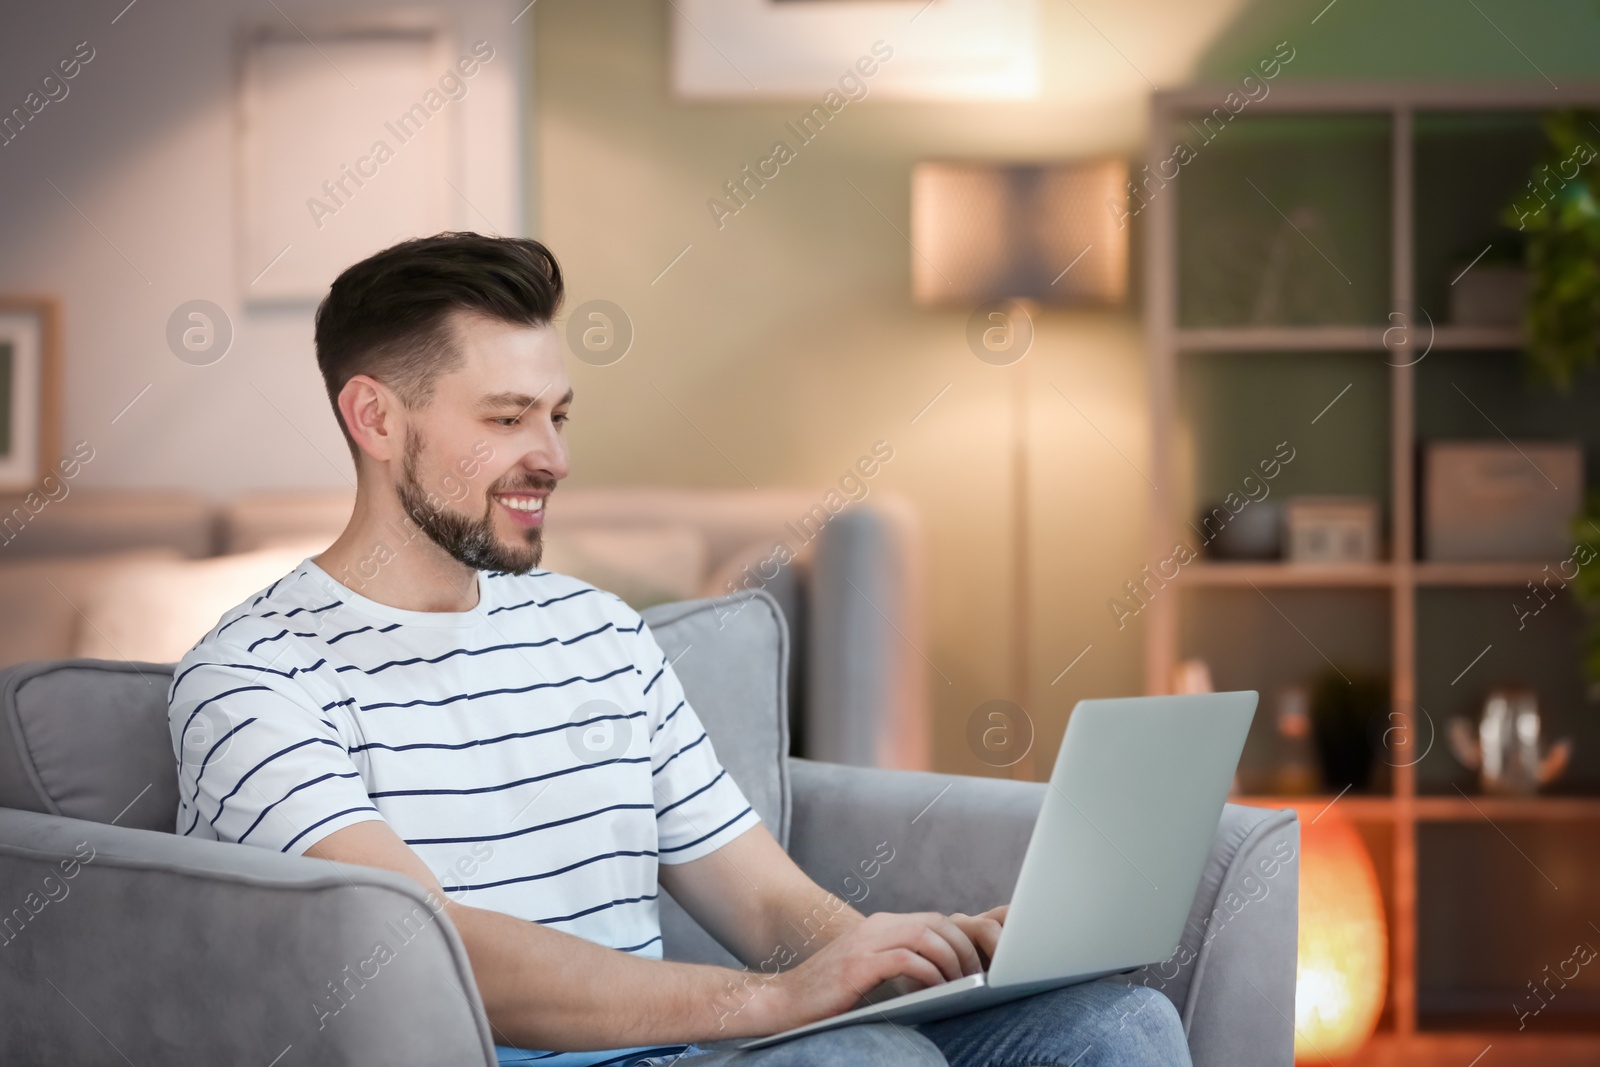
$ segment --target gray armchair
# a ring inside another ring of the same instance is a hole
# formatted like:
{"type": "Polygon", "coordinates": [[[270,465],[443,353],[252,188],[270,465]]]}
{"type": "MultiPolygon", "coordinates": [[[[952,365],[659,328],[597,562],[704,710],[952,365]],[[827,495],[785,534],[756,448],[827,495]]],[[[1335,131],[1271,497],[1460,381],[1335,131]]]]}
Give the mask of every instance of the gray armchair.
{"type": "MultiPolygon", "coordinates": [[[[461,940],[409,879],[378,870],[175,836],[176,780],[164,705],[173,665],[65,659],[27,662],[0,673],[0,1043],[0,1063],[255,1064],[494,1065],[493,1041],[461,940]]],[[[1042,795],[1042,785],[816,763],[786,757],[787,632],[775,601],[759,592],[733,614],[717,600],[661,605],[644,613],[729,768],[777,837],[819,883],[865,910],[979,910],[1008,898],[1042,795]]],[[[1292,813],[1230,806],[1225,811],[1181,947],[1171,960],[1135,974],[1171,997],[1183,1017],[1197,1067],[1289,1064],[1295,976],[1298,828],[1292,813]]],[[[732,964],[731,958],[665,896],[662,926],[669,957],[732,964]]]]}

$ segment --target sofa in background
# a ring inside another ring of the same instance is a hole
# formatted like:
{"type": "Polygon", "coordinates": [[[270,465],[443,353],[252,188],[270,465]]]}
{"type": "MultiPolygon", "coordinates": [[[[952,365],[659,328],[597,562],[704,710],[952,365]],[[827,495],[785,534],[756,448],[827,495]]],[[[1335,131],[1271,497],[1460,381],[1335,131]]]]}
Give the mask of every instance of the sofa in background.
{"type": "MultiPolygon", "coordinates": [[[[612,591],[636,608],[762,587],[779,603],[794,639],[790,697],[795,754],[850,764],[918,769],[929,766],[930,730],[926,667],[920,655],[923,627],[920,533],[915,511],[905,499],[878,492],[832,513],[821,503],[828,491],[769,491],[560,488],[549,501],[544,565],[612,591]],[[781,542],[796,556],[794,562],[778,567],[773,550],[781,542]]],[[[221,506],[193,493],[75,490],[32,511],[20,499],[0,500],[0,667],[34,659],[82,658],[174,662],[230,608],[327,546],[343,529],[351,511],[353,491],[249,492],[221,506]]]]}
{"type": "MultiPolygon", "coordinates": [[[[271,1063],[292,1046],[294,1063],[395,1067],[495,1063],[492,1038],[462,943],[447,918],[432,916],[418,884],[391,872],[174,835],[178,791],[164,702],[173,664],[71,660],[22,664],[0,672],[0,903],[0,985],[0,1063],[217,1065],[271,1063]],[[391,951],[374,976],[370,963],[380,942],[391,951]]],[[[756,592],[737,604],[722,600],[657,605],[644,612],[725,764],[775,836],[820,885],[866,910],[978,911],[1009,898],[1047,785],[839,765],[786,757],[788,634],[776,599],[756,592]]],[[[1292,812],[1226,805],[1180,944],[1172,958],[1132,975],[1167,995],[1180,1010],[1196,1067],[1282,1067],[1292,1061],[1297,925],[1299,827],[1292,812]]],[[[663,940],[669,958],[726,964],[731,958],[663,893],[663,940]]]]}

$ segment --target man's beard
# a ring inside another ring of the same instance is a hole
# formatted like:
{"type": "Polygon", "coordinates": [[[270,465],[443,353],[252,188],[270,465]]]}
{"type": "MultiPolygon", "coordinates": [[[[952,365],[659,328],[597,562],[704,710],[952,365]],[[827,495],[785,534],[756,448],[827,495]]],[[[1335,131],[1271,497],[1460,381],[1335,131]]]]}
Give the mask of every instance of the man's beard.
{"type": "MultiPolygon", "coordinates": [[[[542,527],[536,526],[523,530],[523,544],[507,546],[498,541],[493,528],[494,495],[498,493],[554,489],[554,480],[533,478],[533,485],[494,485],[487,490],[485,513],[477,519],[456,512],[443,502],[433,503],[419,479],[417,468],[423,444],[419,435],[408,433],[397,492],[404,511],[431,540],[455,560],[473,569],[523,574],[537,567],[542,557],[542,527]]],[[[508,475],[507,482],[521,480],[508,475]]]]}

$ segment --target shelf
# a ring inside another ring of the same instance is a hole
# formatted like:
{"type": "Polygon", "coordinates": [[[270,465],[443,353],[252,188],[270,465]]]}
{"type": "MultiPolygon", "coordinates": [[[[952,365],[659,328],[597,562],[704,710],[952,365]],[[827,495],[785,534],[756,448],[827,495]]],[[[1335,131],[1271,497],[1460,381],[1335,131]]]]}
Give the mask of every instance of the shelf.
{"type": "Polygon", "coordinates": [[[1386,326],[1308,326],[1304,327],[1242,326],[1236,327],[1193,328],[1178,330],[1175,337],[1177,349],[1184,352],[1319,351],[1380,350],[1384,348],[1383,336],[1386,326]]]}
{"type": "MultiPolygon", "coordinates": [[[[1423,516],[1417,442],[1436,439],[1572,438],[1600,448],[1592,413],[1600,403],[1600,374],[1563,393],[1531,387],[1520,355],[1529,343],[1520,325],[1468,326],[1452,320],[1479,310],[1460,301],[1474,271],[1505,255],[1503,212],[1546,149],[1540,113],[1557,102],[1551,92],[1484,86],[1317,85],[1275,89],[1260,122],[1229,128],[1250,136],[1210,147],[1177,182],[1177,196],[1152,200],[1147,231],[1146,333],[1153,356],[1151,483],[1151,556],[1164,558],[1174,537],[1194,545],[1194,516],[1215,505],[1280,441],[1292,441],[1299,457],[1271,487],[1275,501],[1307,493],[1378,497],[1391,556],[1350,566],[1195,558],[1175,580],[1200,592],[1153,600],[1145,613],[1147,690],[1164,692],[1176,665],[1192,655],[1208,661],[1219,684],[1269,693],[1321,673],[1327,662],[1389,676],[1392,707],[1426,707],[1437,728],[1454,717],[1476,718],[1486,685],[1537,682],[1543,707],[1586,708],[1576,656],[1586,618],[1570,594],[1549,602],[1532,634],[1515,637],[1525,585],[1560,575],[1553,561],[1430,561],[1411,558],[1423,516]]],[[[1353,1064],[1440,1067],[1600,1064],[1600,1003],[1583,1013],[1581,1033],[1522,1032],[1495,1012],[1440,1010],[1441,967],[1499,975],[1508,959],[1518,983],[1533,936],[1582,925],[1569,887],[1597,869],[1583,845],[1600,820],[1600,722],[1587,715],[1560,728],[1578,740],[1568,794],[1522,798],[1461,794],[1472,787],[1439,738],[1418,761],[1382,768],[1380,794],[1232,796],[1233,803],[1300,810],[1305,820],[1345,818],[1357,824],[1385,887],[1392,952],[1384,1031],[1353,1064]],[[1560,859],[1558,895],[1511,848],[1560,859]],[[1456,927],[1478,931],[1463,944],[1456,927]]],[[[1151,145],[1186,136],[1188,114],[1215,106],[1205,86],[1156,96],[1151,145]]],[[[1247,746],[1243,782],[1266,766],[1269,745],[1247,746]]]]}
{"type": "MultiPolygon", "coordinates": [[[[1313,588],[1342,587],[1387,587],[1396,581],[1399,568],[1386,562],[1333,565],[1271,561],[1241,562],[1197,561],[1184,567],[1181,574],[1186,582],[1197,586],[1224,587],[1264,586],[1313,588]]],[[[1411,574],[1416,585],[1442,587],[1521,587],[1530,581],[1539,581],[1548,576],[1545,568],[1554,565],[1534,562],[1490,563],[1418,562],[1411,567],[1411,574]]]]}
{"type": "MultiPolygon", "coordinates": [[[[1407,325],[1396,319],[1383,326],[1319,326],[1297,327],[1251,326],[1179,329],[1175,334],[1175,347],[1181,352],[1383,351],[1388,347],[1385,339],[1398,345],[1407,341],[1407,325]]],[[[1525,341],[1523,331],[1518,327],[1462,326],[1437,325],[1430,330],[1425,322],[1414,326],[1425,353],[1437,350],[1483,350],[1520,349],[1525,341]]],[[[1405,361],[1421,360],[1419,356],[1409,355],[1405,361]]],[[[1403,362],[1397,355],[1394,363],[1403,362]]]]}
{"type": "Polygon", "coordinates": [[[1459,795],[1419,796],[1414,799],[1414,812],[1419,821],[1441,822],[1460,821],[1507,821],[1511,822],[1600,820],[1600,797],[1550,796],[1525,798],[1478,796],[1466,797],[1459,795]]]}
{"type": "Polygon", "coordinates": [[[1553,565],[1533,562],[1420,562],[1414,567],[1415,584],[1430,586],[1506,586],[1521,587],[1527,582],[1540,580],[1547,575],[1542,573],[1544,568],[1553,565]]]}
{"type": "MultiPolygon", "coordinates": [[[[1415,820],[1421,822],[1501,821],[1510,822],[1558,822],[1600,820],[1600,797],[1577,797],[1547,796],[1525,798],[1453,795],[1413,797],[1411,808],[1415,820]]],[[[1308,796],[1237,795],[1229,797],[1229,802],[1243,805],[1278,809],[1293,806],[1319,813],[1331,805],[1353,820],[1361,822],[1384,821],[1398,817],[1401,805],[1399,798],[1385,795],[1346,795],[1336,801],[1333,795],[1308,796]]]]}
{"type": "Polygon", "coordinates": [[[1224,587],[1246,587],[1250,585],[1284,587],[1385,587],[1393,583],[1395,569],[1387,563],[1373,563],[1326,565],[1269,561],[1227,563],[1198,561],[1186,566],[1181,573],[1188,582],[1198,585],[1224,587]]]}
{"type": "Polygon", "coordinates": [[[1456,326],[1438,325],[1434,332],[1431,350],[1468,350],[1521,349],[1527,340],[1524,331],[1518,326],[1491,327],[1487,326],[1456,326]]]}
{"type": "Polygon", "coordinates": [[[1311,796],[1274,796],[1257,794],[1229,796],[1229,802],[1241,805],[1276,809],[1297,807],[1312,811],[1313,820],[1331,806],[1348,818],[1358,822],[1375,822],[1391,820],[1395,815],[1396,806],[1394,797],[1385,795],[1356,795],[1346,794],[1337,798],[1333,795],[1311,796]]]}
{"type": "Polygon", "coordinates": [[[1352,1067],[1467,1067],[1471,1064],[1489,1067],[1590,1067],[1600,1060],[1600,1035],[1534,1035],[1500,1032],[1471,1033],[1455,1032],[1447,1034],[1425,1033],[1403,1038],[1389,1034],[1378,1034],[1362,1051],[1349,1061],[1352,1067]],[[1483,1055],[1491,1045],[1494,1050],[1487,1056],[1483,1055]]]}

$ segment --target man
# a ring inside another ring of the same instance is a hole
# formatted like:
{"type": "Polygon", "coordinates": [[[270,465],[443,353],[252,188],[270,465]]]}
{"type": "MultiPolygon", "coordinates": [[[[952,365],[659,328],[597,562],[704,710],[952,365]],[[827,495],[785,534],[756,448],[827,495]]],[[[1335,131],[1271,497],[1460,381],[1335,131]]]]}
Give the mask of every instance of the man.
{"type": "Polygon", "coordinates": [[[724,770],[665,656],[639,615],[613,595],[538,567],[547,500],[570,468],[564,430],[574,400],[553,323],[564,292],[559,265],[539,242],[445,233],[395,246],[344,271],[316,313],[317,362],[357,468],[357,497],[348,527],[328,549],[226,614],[178,665],[170,694],[170,723],[180,761],[179,833],[389,869],[415,879],[460,931],[503,1063],[630,1064],[682,1059],[771,1066],[797,1064],[1188,1064],[1184,1035],[1172,1005],[1159,993],[1122,981],[1095,982],[920,1028],[872,1025],[843,1028],[753,1053],[705,1052],[693,1043],[769,1034],[847,1010],[877,986],[914,989],[979,971],[993,950],[1004,915],[861,914],[838,906],[787,857],[724,770]],[[770,958],[802,916],[837,915],[778,976],[750,983],[740,971],[662,961],[657,899],[663,888],[750,967],[770,958]],[[755,994],[730,1000],[730,983],[755,994]]]}

